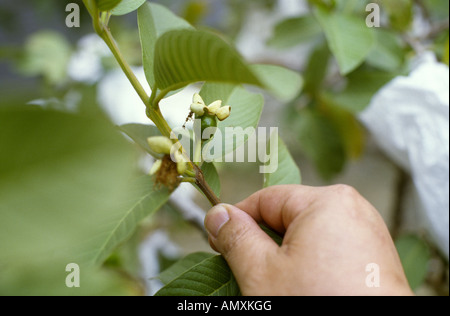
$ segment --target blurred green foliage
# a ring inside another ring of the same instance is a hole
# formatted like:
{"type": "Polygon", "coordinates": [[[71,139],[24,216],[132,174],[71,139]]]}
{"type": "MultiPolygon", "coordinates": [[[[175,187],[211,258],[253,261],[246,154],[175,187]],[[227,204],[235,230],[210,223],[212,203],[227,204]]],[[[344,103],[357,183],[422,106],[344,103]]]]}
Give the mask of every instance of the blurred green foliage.
{"type": "Polygon", "coordinates": [[[65,81],[67,74],[67,65],[70,59],[72,51],[72,48],[69,42],[60,33],[52,31],[41,31],[34,34],[28,38],[24,46],[24,49],[22,57],[18,64],[18,69],[22,74],[30,76],[42,75],[47,82],[52,85],[58,85],[65,81]]]}
{"type": "Polygon", "coordinates": [[[98,229],[118,216],[122,210],[118,206],[131,197],[127,188],[128,179],[133,172],[134,154],[130,147],[110,124],[98,119],[31,107],[0,108],[0,241],[0,267],[0,293],[11,295],[55,295],[120,294],[131,293],[118,276],[99,268],[90,258],[90,253],[102,239],[98,229]],[[67,288],[64,281],[67,275],[65,268],[68,263],[80,264],[82,288],[67,288]]]}
{"type": "Polygon", "coordinates": [[[431,253],[429,245],[420,237],[413,235],[405,235],[398,238],[395,243],[398,252],[407,278],[412,289],[415,290],[421,285],[422,285],[428,272],[429,266],[429,262],[431,258],[431,253]]]}
{"type": "Polygon", "coordinates": [[[326,180],[330,180],[342,172],[350,159],[357,159],[364,149],[365,132],[356,119],[357,115],[368,106],[373,96],[387,83],[396,76],[407,74],[410,62],[416,55],[417,44],[434,49],[444,63],[448,60],[448,7],[448,1],[381,0],[375,3],[380,5],[380,21],[384,21],[380,28],[369,28],[364,21],[369,14],[366,10],[366,5],[372,1],[310,0],[310,12],[301,16],[288,18],[275,26],[273,33],[267,43],[273,49],[286,50],[301,45],[309,45],[313,47],[303,72],[305,82],[303,94],[295,101],[291,103],[286,113],[287,123],[291,128],[290,132],[297,138],[298,144],[306,156],[313,161],[319,174],[326,180]],[[437,25],[441,27],[436,33],[425,34],[415,39],[411,32],[414,19],[423,19],[422,23],[428,23],[432,29],[437,25]],[[438,12],[447,8],[446,15],[438,12]]]}

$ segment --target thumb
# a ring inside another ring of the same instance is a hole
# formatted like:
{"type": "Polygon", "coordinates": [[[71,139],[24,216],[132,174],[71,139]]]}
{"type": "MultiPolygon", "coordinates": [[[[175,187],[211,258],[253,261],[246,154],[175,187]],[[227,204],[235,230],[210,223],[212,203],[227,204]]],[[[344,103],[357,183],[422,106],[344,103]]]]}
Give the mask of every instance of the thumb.
{"type": "Polygon", "coordinates": [[[278,246],[259,226],[250,215],[234,206],[226,204],[219,204],[210,210],[205,217],[205,226],[208,233],[211,245],[224,256],[233,272],[239,284],[242,285],[249,276],[258,272],[264,272],[267,261],[267,255],[275,254],[278,246]]]}

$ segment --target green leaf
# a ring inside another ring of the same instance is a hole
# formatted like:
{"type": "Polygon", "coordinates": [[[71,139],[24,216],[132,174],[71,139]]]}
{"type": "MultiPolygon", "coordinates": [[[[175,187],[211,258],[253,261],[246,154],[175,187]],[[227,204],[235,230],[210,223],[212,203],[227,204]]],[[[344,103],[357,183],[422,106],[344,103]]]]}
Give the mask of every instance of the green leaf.
{"type": "Polygon", "coordinates": [[[123,0],[112,10],[112,14],[118,16],[127,14],[132,12],[136,10],[146,2],[148,0],[123,0]]]}
{"type": "Polygon", "coordinates": [[[320,175],[325,179],[330,179],[342,171],[345,165],[347,158],[344,144],[338,129],[334,126],[326,116],[314,109],[307,108],[301,111],[297,124],[298,134],[299,135],[300,147],[307,157],[313,161],[320,175]]]}
{"type": "Polygon", "coordinates": [[[189,30],[182,30],[180,31],[171,31],[161,36],[156,43],[154,68],[156,85],[159,89],[172,91],[180,88],[192,83],[206,81],[212,82],[233,83],[237,84],[243,83],[261,86],[261,82],[245,63],[239,54],[228,44],[218,36],[208,32],[189,30]]]}
{"type": "Polygon", "coordinates": [[[94,17],[96,13],[97,15],[96,9],[97,11],[97,5],[96,0],[83,0],[83,2],[86,8],[91,16],[92,17],[94,17]]]}
{"type": "Polygon", "coordinates": [[[404,52],[400,42],[396,34],[392,32],[385,30],[376,28],[375,32],[376,36],[376,44],[371,51],[367,57],[367,63],[381,70],[392,72],[398,72],[402,66],[404,62],[404,52]]]}
{"type": "Polygon", "coordinates": [[[332,93],[327,96],[330,99],[332,99],[333,103],[353,113],[358,113],[364,110],[369,104],[375,94],[385,85],[395,77],[395,74],[367,69],[362,68],[362,69],[356,71],[348,76],[348,80],[346,88],[341,93],[332,93]]]}
{"type": "MultiPolygon", "coordinates": [[[[209,253],[201,252],[191,254],[180,260],[158,275],[158,277],[165,285],[160,291],[156,293],[156,296],[237,296],[241,295],[238,285],[228,265],[222,256],[217,256],[209,253]]],[[[260,225],[261,229],[269,235],[278,245],[282,245],[282,237],[266,226],[260,225]]]]}
{"type": "Polygon", "coordinates": [[[218,123],[218,130],[212,140],[207,143],[203,149],[204,159],[207,161],[221,161],[225,155],[234,151],[240,146],[245,144],[248,140],[255,132],[261,116],[264,103],[264,98],[259,94],[252,93],[239,86],[226,85],[220,84],[206,83],[199,94],[204,98],[205,102],[212,100],[223,100],[224,104],[230,105],[232,110],[229,118],[223,121],[218,123]],[[227,130],[232,132],[226,132],[227,130]]]}
{"type": "Polygon", "coordinates": [[[268,143],[268,147],[271,151],[270,154],[270,159],[268,163],[278,162],[278,166],[276,171],[272,173],[268,173],[264,174],[264,187],[279,185],[292,184],[301,184],[301,176],[300,171],[294,160],[290,154],[288,149],[282,140],[276,133],[272,134],[268,143]],[[277,150],[273,152],[272,147],[269,145],[276,140],[278,143],[277,150]]]}
{"type": "Polygon", "coordinates": [[[72,287],[72,288],[67,287],[65,283],[66,279],[72,271],[65,271],[66,267],[71,261],[58,259],[48,260],[44,263],[37,262],[36,258],[30,257],[23,261],[19,261],[9,266],[2,266],[2,270],[0,273],[0,295],[3,296],[112,296],[120,296],[141,295],[133,283],[127,281],[111,270],[79,264],[80,275],[81,279],[79,288],[72,287]]]}
{"type": "Polygon", "coordinates": [[[327,10],[327,11],[335,9],[337,4],[336,1],[337,0],[308,0],[308,2],[309,2],[315,6],[320,8],[323,10],[327,10]]]}
{"type": "Polygon", "coordinates": [[[210,253],[202,252],[195,252],[197,253],[192,253],[183,258],[172,265],[167,269],[162,272],[158,275],[158,279],[164,284],[168,284],[169,283],[183,274],[183,273],[209,258],[216,256],[216,255],[210,253]]]}
{"type": "Polygon", "coordinates": [[[327,119],[338,132],[341,138],[347,157],[351,159],[356,159],[360,157],[363,152],[365,144],[365,137],[364,128],[362,127],[354,113],[336,104],[333,98],[328,99],[322,96],[322,110],[327,119]]]}
{"type": "Polygon", "coordinates": [[[365,10],[368,3],[372,3],[374,1],[372,0],[336,0],[336,11],[348,13],[352,13],[361,14],[361,12],[366,12],[365,10]]]}
{"type": "Polygon", "coordinates": [[[138,9],[138,24],[142,49],[143,55],[143,64],[146,77],[150,87],[154,88],[155,83],[154,66],[155,46],[158,39],[160,37],[167,32],[170,31],[182,29],[193,29],[193,27],[186,21],[172,13],[170,10],[163,6],[158,4],[147,2],[138,9]]]}
{"type": "Polygon", "coordinates": [[[138,179],[134,185],[134,189],[136,193],[137,199],[118,217],[108,223],[108,225],[104,225],[104,230],[107,234],[102,243],[95,252],[95,262],[99,264],[103,262],[115,248],[131,236],[136,228],[143,219],[151,215],[161,208],[169,199],[171,193],[165,188],[155,188],[155,184],[152,178],[148,176],[145,176],[138,179]]]}
{"type": "Polygon", "coordinates": [[[311,53],[306,69],[304,73],[304,79],[305,81],[304,90],[309,93],[313,95],[322,90],[322,84],[327,74],[329,61],[331,53],[329,49],[325,43],[320,43],[311,53]]]}
{"type": "Polygon", "coordinates": [[[428,271],[428,266],[430,258],[430,250],[427,244],[421,239],[413,235],[406,235],[408,236],[403,236],[397,239],[395,243],[406,275],[410,285],[413,290],[420,286],[424,281],[428,271]]]}
{"type": "Polygon", "coordinates": [[[151,155],[156,158],[161,158],[161,155],[153,151],[148,144],[147,139],[154,136],[161,136],[161,134],[157,127],[152,125],[136,124],[127,124],[119,127],[119,129],[137,143],[140,147],[151,155]]]}
{"type": "Polygon", "coordinates": [[[201,89],[200,94],[204,100],[205,104],[210,104],[217,100],[223,100],[223,105],[227,104],[228,100],[232,94],[238,87],[236,84],[216,83],[205,83],[201,89]]]}
{"type": "Polygon", "coordinates": [[[110,11],[116,7],[122,0],[95,0],[97,7],[99,10],[100,11],[110,11]]]}
{"type": "Polygon", "coordinates": [[[288,102],[292,100],[299,95],[303,86],[303,80],[299,73],[296,72],[283,67],[272,65],[252,65],[251,68],[265,86],[269,92],[279,99],[284,102],[288,102]]]}
{"type": "Polygon", "coordinates": [[[381,3],[384,9],[387,13],[389,18],[390,26],[395,30],[402,32],[408,31],[411,28],[414,17],[414,8],[412,0],[382,0],[381,3]]]}
{"type": "Polygon", "coordinates": [[[430,18],[434,21],[444,20],[444,19],[448,18],[449,14],[449,1],[443,0],[428,0],[423,3],[427,9],[430,14],[430,18]]]}
{"type": "Polygon", "coordinates": [[[0,109],[0,203],[0,274],[0,293],[11,295],[97,295],[126,293],[117,286],[124,284],[116,276],[106,273],[94,264],[97,251],[117,221],[123,214],[123,209],[119,206],[132,197],[128,189],[128,180],[133,171],[134,151],[113,126],[101,120],[51,111],[18,107],[0,109]],[[79,263],[82,277],[82,285],[79,289],[65,287],[65,268],[68,263],[79,263]]]}
{"type": "Polygon", "coordinates": [[[193,258],[201,260],[190,268],[168,283],[161,290],[156,293],[156,296],[236,296],[240,295],[240,291],[235,279],[225,260],[222,256],[215,256],[204,259],[196,258],[193,258]]]}
{"type": "Polygon", "coordinates": [[[203,163],[201,169],[204,175],[206,181],[213,191],[218,197],[220,197],[221,191],[221,184],[219,175],[215,166],[213,163],[203,163]]]}
{"type": "Polygon", "coordinates": [[[67,70],[67,65],[70,59],[71,53],[70,43],[59,33],[51,31],[39,31],[28,38],[25,43],[23,60],[18,65],[19,71],[24,74],[32,76],[41,75],[51,84],[57,84],[61,82],[66,78],[67,70]]]}
{"type": "Polygon", "coordinates": [[[316,15],[324,31],[331,51],[336,58],[342,75],[346,75],[362,64],[371,50],[375,42],[375,36],[373,30],[366,26],[364,19],[356,16],[335,12],[329,13],[322,10],[318,9],[316,15]]]}
{"type": "Polygon", "coordinates": [[[211,4],[202,0],[189,0],[185,6],[183,10],[183,12],[182,16],[193,25],[197,25],[201,23],[204,18],[210,13],[210,6],[211,4]]]}
{"type": "Polygon", "coordinates": [[[309,15],[299,17],[290,18],[279,23],[275,28],[273,36],[268,40],[267,44],[272,47],[276,48],[281,49],[289,48],[297,45],[311,40],[315,38],[322,33],[322,30],[316,19],[309,15]]]}

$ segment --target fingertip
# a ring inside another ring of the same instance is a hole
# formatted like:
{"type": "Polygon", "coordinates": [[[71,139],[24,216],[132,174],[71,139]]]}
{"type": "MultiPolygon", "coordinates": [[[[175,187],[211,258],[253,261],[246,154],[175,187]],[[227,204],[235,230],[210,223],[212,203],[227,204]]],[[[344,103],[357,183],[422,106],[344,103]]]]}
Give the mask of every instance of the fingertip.
{"type": "Polygon", "coordinates": [[[213,248],[221,253],[227,258],[233,253],[239,253],[238,257],[246,256],[260,247],[262,249],[259,252],[271,249],[270,244],[276,245],[270,237],[261,229],[257,223],[249,214],[233,205],[225,204],[221,204],[212,208],[207,214],[205,218],[205,227],[209,236],[209,241],[213,248]]]}
{"type": "Polygon", "coordinates": [[[230,217],[228,213],[228,209],[231,205],[222,204],[213,207],[207,214],[204,221],[204,224],[208,234],[214,238],[218,237],[220,230],[230,219],[230,217]]]}

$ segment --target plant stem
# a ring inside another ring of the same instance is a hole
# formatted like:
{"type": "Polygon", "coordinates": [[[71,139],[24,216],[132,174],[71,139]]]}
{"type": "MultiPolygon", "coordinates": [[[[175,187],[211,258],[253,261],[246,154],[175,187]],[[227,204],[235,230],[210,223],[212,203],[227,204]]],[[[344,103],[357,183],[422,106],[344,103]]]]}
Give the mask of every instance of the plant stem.
{"type": "MultiPolygon", "coordinates": [[[[166,120],[165,120],[160,111],[159,106],[151,107],[149,95],[145,91],[143,87],[135,75],[131,68],[125,60],[116,43],[108,27],[103,27],[99,35],[105,42],[112,52],[115,58],[120,66],[147,109],[147,116],[152,120],[163,135],[170,138],[171,131],[172,131],[166,120]]],[[[154,96],[154,93],[151,94],[154,96]]]]}
{"type": "Polygon", "coordinates": [[[212,205],[213,206],[215,206],[221,203],[220,199],[219,199],[205,180],[204,177],[203,173],[200,168],[196,165],[194,163],[194,168],[196,172],[196,184],[199,188],[205,195],[212,205]]]}
{"type": "Polygon", "coordinates": [[[146,115],[153,121],[159,130],[162,134],[164,136],[168,138],[171,138],[172,129],[171,128],[168,124],[166,120],[165,120],[158,106],[158,107],[154,108],[147,107],[146,115]]]}
{"type": "Polygon", "coordinates": [[[196,184],[196,178],[187,177],[183,177],[181,180],[181,182],[185,183],[189,183],[196,184]]]}
{"type": "MultiPolygon", "coordinates": [[[[171,90],[166,89],[162,91],[157,96],[157,87],[153,87],[152,95],[150,96],[146,93],[143,87],[128,64],[125,60],[107,25],[109,19],[108,15],[99,16],[98,10],[94,10],[94,12],[90,12],[93,19],[94,28],[97,33],[105,42],[111,51],[125,74],[147,109],[146,114],[153,122],[162,134],[164,136],[170,138],[172,130],[163,116],[159,107],[159,103],[171,90]]],[[[206,196],[213,206],[220,203],[219,199],[212,190],[204,178],[203,172],[201,170],[196,164],[189,161],[195,171],[195,183],[206,196]]],[[[85,0],[85,4],[88,2],[85,0]]]]}
{"type": "Polygon", "coordinates": [[[103,33],[99,34],[103,39],[112,52],[115,58],[132,85],[135,90],[143,102],[148,108],[149,105],[149,97],[133,72],[131,68],[125,60],[116,43],[112,36],[111,31],[107,28],[103,28],[103,33]]]}
{"type": "Polygon", "coordinates": [[[187,170],[185,173],[186,176],[193,178],[197,177],[196,176],[195,172],[191,171],[192,170],[187,170]]]}
{"type": "Polygon", "coordinates": [[[151,105],[155,107],[159,105],[159,102],[167,96],[170,92],[175,91],[184,87],[185,87],[185,84],[183,82],[182,84],[176,85],[172,87],[169,89],[165,89],[161,91],[158,95],[151,99],[153,100],[153,101],[151,105]]]}

